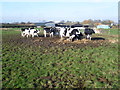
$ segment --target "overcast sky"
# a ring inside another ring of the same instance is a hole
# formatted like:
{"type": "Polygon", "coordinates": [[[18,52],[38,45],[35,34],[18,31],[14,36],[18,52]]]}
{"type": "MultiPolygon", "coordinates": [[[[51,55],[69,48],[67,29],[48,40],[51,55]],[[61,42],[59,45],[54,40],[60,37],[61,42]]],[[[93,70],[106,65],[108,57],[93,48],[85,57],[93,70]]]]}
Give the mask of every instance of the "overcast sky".
{"type": "Polygon", "coordinates": [[[118,18],[118,1],[116,0],[92,0],[90,1],[86,0],[82,1],[74,0],[69,0],[69,3],[68,0],[58,0],[56,3],[55,0],[49,0],[49,3],[48,0],[29,0],[16,0],[16,3],[15,0],[3,0],[5,1],[1,1],[1,8],[0,13],[2,17],[2,22],[29,22],[27,21],[34,22],[39,22],[43,20],[49,21],[50,20],[60,21],[61,20],[77,21],[81,21],[80,22],[87,19],[93,19],[93,20],[97,19],[104,20],[109,19],[114,21],[117,22],[118,18]]]}

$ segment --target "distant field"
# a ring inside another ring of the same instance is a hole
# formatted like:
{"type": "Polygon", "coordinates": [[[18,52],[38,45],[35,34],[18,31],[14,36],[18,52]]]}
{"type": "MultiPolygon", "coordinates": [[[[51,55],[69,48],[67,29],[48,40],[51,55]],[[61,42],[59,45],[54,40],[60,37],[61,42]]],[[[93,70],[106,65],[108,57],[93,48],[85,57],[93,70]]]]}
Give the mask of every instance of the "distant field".
{"type": "Polygon", "coordinates": [[[118,29],[114,29],[106,30],[105,33],[101,34],[97,34],[93,35],[93,39],[95,39],[90,41],[88,40],[84,40],[72,42],[59,42],[59,37],[52,37],[54,38],[46,37],[42,37],[42,33],[40,33],[40,37],[30,38],[25,38],[21,37],[20,33],[20,29],[16,28],[17,29],[13,29],[3,30],[2,33],[2,80],[3,88],[57,88],[119,88],[118,77],[119,73],[118,68],[118,29]],[[103,38],[106,40],[96,40],[99,36],[99,38],[103,38]]]}
{"type": "Polygon", "coordinates": [[[104,29],[105,33],[105,34],[112,35],[118,35],[116,34],[120,33],[120,31],[118,29],[114,29],[110,28],[111,29],[104,29]]]}

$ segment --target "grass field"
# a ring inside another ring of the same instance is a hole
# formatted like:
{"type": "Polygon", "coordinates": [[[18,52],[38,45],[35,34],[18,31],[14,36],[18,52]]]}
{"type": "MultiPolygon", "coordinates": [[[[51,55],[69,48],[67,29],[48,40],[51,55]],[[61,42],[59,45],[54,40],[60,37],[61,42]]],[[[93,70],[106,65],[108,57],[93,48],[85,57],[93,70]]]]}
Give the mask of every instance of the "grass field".
{"type": "MultiPolygon", "coordinates": [[[[108,31],[107,29],[104,34],[96,34],[92,36],[95,37],[101,37],[106,39],[104,40],[96,40],[88,41],[85,43],[74,43],[56,42],[60,39],[57,37],[53,38],[47,37],[23,38],[20,36],[20,32],[19,29],[10,29],[6,30],[3,30],[2,33],[2,87],[5,88],[119,88],[118,78],[119,74],[118,67],[118,42],[108,42],[112,40],[116,41],[118,38],[117,33],[118,35],[118,31],[117,29],[113,29],[109,30],[109,34],[108,31]]],[[[81,42],[83,41],[78,41],[81,42]]]]}

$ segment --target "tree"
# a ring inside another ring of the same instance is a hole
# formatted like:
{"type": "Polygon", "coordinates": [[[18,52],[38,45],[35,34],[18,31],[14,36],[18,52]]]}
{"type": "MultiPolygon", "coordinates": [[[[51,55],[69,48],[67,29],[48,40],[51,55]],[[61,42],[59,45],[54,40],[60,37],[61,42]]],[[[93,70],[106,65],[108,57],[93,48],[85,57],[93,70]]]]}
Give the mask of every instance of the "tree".
{"type": "Polygon", "coordinates": [[[25,22],[21,22],[21,24],[25,24],[25,22]]]}
{"type": "Polygon", "coordinates": [[[103,24],[111,26],[112,23],[115,23],[111,20],[103,20],[102,23],[103,24]]]}
{"type": "Polygon", "coordinates": [[[91,19],[87,20],[85,20],[81,23],[84,24],[93,24],[95,22],[91,19]]]}
{"type": "Polygon", "coordinates": [[[102,21],[100,20],[94,20],[94,23],[102,23],[102,21]]]}
{"type": "Polygon", "coordinates": [[[28,24],[32,24],[29,20],[27,23],[28,24]]]}
{"type": "Polygon", "coordinates": [[[87,20],[85,20],[81,23],[84,24],[89,24],[90,26],[94,26],[94,21],[91,19],[87,20]]]}
{"type": "Polygon", "coordinates": [[[65,23],[65,21],[63,20],[61,20],[60,23],[65,23]]]}

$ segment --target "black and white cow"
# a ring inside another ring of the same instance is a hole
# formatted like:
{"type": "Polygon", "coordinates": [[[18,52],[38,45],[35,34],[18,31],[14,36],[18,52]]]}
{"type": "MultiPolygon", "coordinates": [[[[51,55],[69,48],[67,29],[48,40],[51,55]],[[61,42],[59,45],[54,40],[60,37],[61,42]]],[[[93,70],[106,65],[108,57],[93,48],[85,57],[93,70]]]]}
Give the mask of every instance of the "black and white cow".
{"type": "Polygon", "coordinates": [[[93,29],[87,28],[84,30],[84,34],[86,35],[86,38],[91,40],[91,35],[95,33],[95,31],[93,29]]]}
{"type": "Polygon", "coordinates": [[[24,37],[30,37],[33,36],[31,37],[37,36],[38,37],[39,30],[32,28],[22,28],[21,31],[21,36],[24,37]]]}
{"type": "Polygon", "coordinates": [[[57,28],[59,32],[59,37],[60,35],[61,39],[65,36],[66,32],[65,30],[67,30],[63,27],[55,27],[57,28]]]}
{"type": "Polygon", "coordinates": [[[29,35],[30,36],[34,37],[37,36],[38,38],[38,34],[40,31],[36,29],[31,29],[29,35]]]}
{"type": "Polygon", "coordinates": [[[70,35],[69,36],[70,30],[70,28],[62,27],[56,27],[59,32],[59,37],[60,35],[61,39],[64,37],[69,37],[70,35]]]}
{"type": "Polygon", "coordinates": [[[22,28],[21,31],[21,36],[24,37],[29,37],[30,29],[31,28],[22,28]]]}
{"type": "Polygon", "coordinates": [[[58,30],[54,27],[45,27],[44,30],[44,36],[45,38],[48,33],[50,36],[50,37],[54,37],[52,36],[55,35],[57,31],[58,30]]]}
{"type": "Polygon", "coordinates": [[[83,35],[78,29],[72,29],[72,31],[68,34],[70,35],[69,38],[71,41],[78,40],[82,39],[83,35]]]}
{"type": "Polygon", "coordinates": [[[60,36],[62,40],[64,38],[62,37],[67,37],[70,41],[74,41],[76,38],[77,40],[81,39],[82,35],[83,36],[81,32],[77,29],[71,28],[67,28],[61,27],[60,30],[60,36]]]}

